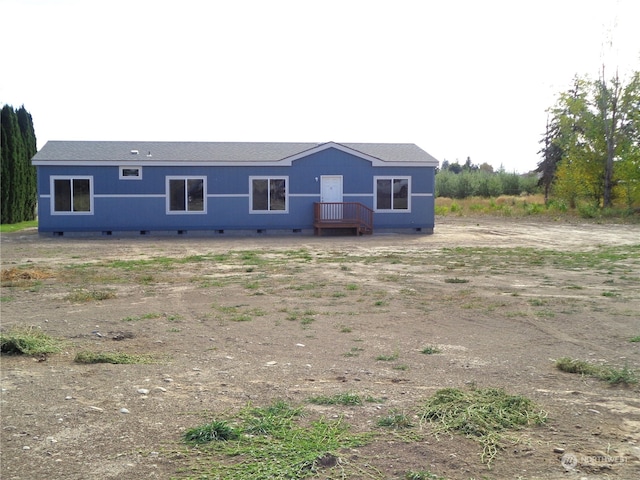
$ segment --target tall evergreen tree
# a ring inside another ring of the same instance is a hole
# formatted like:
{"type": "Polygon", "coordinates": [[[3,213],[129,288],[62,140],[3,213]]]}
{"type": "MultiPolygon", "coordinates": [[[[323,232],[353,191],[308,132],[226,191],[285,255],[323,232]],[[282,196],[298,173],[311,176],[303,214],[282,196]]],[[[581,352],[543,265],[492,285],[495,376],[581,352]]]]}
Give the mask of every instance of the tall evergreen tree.
{"type": "Polygon", "coordinates": [[[31,164],[31,159],[36,151],[35,134],[31,117],[23,107],[17,112],[10,105],[5,105],[0,113],[1,169],[0,173],[1,177],[0,183],[1,223],[17,223],[35,218],[36,192],[36,174],[35,169],[31,164]]]}
{"type": "Polygon", "coordinates": [[[35,219],[36,215],[37,193],[37,181],[36,168],[31,164],[31,160],[37,152],[37,142],[32,117],[26,110],[23,104],[17,112],[18,123],[23,142],[24,154],[22,160],[25,173],[25,180],[23,194],[23,199],[25,211],[24,214],[24,220],[26,221],[35,219]]]}
{"type": "Polygon", "coordinates": [[[539,162],[535,171],[540,174],[538,184],[538,186],[543,187],[545,203],[548,202],[557,167],[563,156],[563,151],[559,144],[558,139],[560,132],[560,127],[557,121],[550,122],[548,118],[545,135],[540,143],[543,143],[543,147],[538,153],[542,155],[543,159],[539,162]]]}

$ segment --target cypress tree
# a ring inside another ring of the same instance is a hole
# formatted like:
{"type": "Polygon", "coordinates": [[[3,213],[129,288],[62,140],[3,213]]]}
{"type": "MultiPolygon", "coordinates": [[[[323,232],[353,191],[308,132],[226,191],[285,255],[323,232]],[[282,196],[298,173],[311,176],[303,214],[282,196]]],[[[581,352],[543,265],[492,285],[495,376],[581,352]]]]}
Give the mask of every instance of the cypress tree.
{"type": "Polygon", "coordinates": [[[1,168],[0,173],[1,177],[0,181],[1,223],[17,223],[35,218],[36,191],[36,176],[35,169],[31,164],[31,158],[36,153],[35,135],[30,114],[22,107],[18,113],[10,105],[4,105],[0,114],[1,168]]]}
{"type": "Polygon", "coordinates": [[[25,181],[23,193],[24,209],[24,221],[34,220],[36,216],[37,190],[36,173],[36,168],[31,164],[31,160],[37,152],[37,144],[32,117],[26,110],[23,105],[17,112],[18,125],[19,125],[24,151],[22,159],[25,175],[25,181]]]}

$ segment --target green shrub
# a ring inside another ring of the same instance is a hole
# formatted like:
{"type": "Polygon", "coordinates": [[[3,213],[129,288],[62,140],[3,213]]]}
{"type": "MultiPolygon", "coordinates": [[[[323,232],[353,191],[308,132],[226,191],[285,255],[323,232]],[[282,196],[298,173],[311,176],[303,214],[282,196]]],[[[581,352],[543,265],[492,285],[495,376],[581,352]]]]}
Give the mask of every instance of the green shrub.
{"type": "Polygon", "coordinates": [[[578,204],[577,209],[578,213],[582,218],[591,219],[600,218],[600,211],[597,206],[590,204],[578,204]]]}

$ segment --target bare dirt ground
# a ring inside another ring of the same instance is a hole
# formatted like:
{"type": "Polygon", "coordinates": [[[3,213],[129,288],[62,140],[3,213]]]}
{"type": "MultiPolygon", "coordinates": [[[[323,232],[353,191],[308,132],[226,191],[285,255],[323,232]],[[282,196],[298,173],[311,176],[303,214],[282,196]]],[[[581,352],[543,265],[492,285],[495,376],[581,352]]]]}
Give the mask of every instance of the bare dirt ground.
{"type": "MultiPolygon", "coordinates": [[[[307,408],[311,415],[342,416],[354,430],[380,432],[369,445],[337,452],[344,466],[357,466],[348,478],[404,478],[408,471],[428,471],[448,479],[640,479],[640,387],[612,386],[600,380],[557,371],[553,359],[568,357],[640,370],[640,344],[629,339],[640,334],[640,226],[450,217],[438,219],[435,234],[427,236],[391,234],[360,237],[235,237],[41,238],[33,230],[1,235],[1,269],[20,267],[50,272],[52,278],[3,284],[1,309],[2,331],[18,326],[34,326],[67,343],[63,352],[43,358],[1,355],[1,479],[107,479],[182,478],[195,457],[180,440],[184,430],[251,404],[265,406],[277,398],[307,408]],[[427,397],[445,387],[467,388],[502,387],[509,393],[529,397],[548,413],[547,424],[517,432],[519,442],[506,444],[489,468],[481,462],[479,444],[460,435],[433,437],[427,425],[413,427],[418,440],[379,431],[376,420],[394,409],[416,416],[427,397]],[[79,350],[112,351],[153,355],[155,363],[127,365],[74,363],[79,350]],[[308,397],[351,392],[381,400],[354,407],[305,405],[308,397]],[[75,293],[85,291],[111,292],[112,299],[81,301],[75,293]],[[442,353],[425,356],[420,350],[435,345],[442,353]],[[577,464],[562,463],[562,451],[575,457],[577,464]],[[635,256],[611,254],[634,250],[635,256]],[[587,251],[589,261],[574,254],[587,251]]],[[[321,478],[340,478],[339,468],[327,469],[321,478]]]]}

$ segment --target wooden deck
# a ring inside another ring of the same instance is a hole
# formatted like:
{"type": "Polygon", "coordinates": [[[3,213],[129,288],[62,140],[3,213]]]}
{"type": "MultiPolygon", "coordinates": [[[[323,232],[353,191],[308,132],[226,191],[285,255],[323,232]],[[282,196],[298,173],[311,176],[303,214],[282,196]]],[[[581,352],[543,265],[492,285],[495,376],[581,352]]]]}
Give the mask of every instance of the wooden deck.
{"type": "Polygon", "coordinates": [[[322,235],[322,230],[347,229],[353,229],[355,235],[373,234],[373,210],[358,202],[318,202],[314,204],[314,233],[319,236],[322,235]]]}

